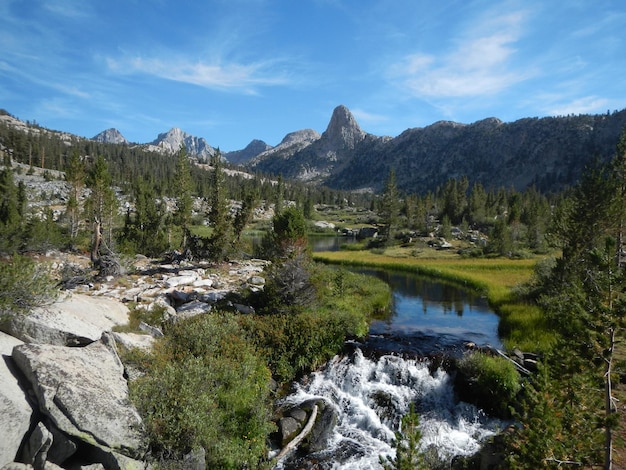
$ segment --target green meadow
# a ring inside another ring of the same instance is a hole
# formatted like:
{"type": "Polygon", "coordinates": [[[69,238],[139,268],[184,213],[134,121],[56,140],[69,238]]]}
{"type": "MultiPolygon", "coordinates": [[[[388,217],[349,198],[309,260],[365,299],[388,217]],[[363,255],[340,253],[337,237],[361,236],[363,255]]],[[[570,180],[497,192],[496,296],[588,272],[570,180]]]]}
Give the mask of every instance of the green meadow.
{"type": "Polygon", "coordinates": [[[488,299],[491,306],[500,317],[499,331],[506,349],[518,348],[525,351],[543,352],[549,350],[556,338],[548,329],[541,311],[537,306],[523,302],[515,293],[515,288],[531,279],[537,259],[477,258],[464,258],[445,252],[432,252],[432,257],[415,257],[395,249],[380,254],[369,251],[354,251],[322,252],[314,254],[314,260],[326,263],[368,267],[378,267],[392,270],[410,272],[457,284],[483,293],[488,299]]]}

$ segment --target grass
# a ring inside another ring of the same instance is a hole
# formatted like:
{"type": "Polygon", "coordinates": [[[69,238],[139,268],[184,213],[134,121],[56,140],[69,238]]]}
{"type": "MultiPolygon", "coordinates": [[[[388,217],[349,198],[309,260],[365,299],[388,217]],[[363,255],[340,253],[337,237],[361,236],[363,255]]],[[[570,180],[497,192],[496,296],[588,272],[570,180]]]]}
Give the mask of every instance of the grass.
{"type": "Polygon", "coordinates": [[[367,251],[348,251],[316,253],[313,258],[321,262],[359,266],[369,266],[414,273],[451,282],[484,293],[487,297],[490,305],[501,318],[500,325],[500,333],[504,344],[507,349],[517,348],[528,351],[544,352],[550,349],[554,342],[554,335],[547,330],[543,316],[539,308],[533,305],[526,304],[516,299],[513,290],[516,286],[527,281],[531,278],[537,259],[477,258],[462,258],[453,252],[429,250],[430,258],[423,253],[419,256],[412,256],[410,249],[395,247],[378,254],[367,251]]]}

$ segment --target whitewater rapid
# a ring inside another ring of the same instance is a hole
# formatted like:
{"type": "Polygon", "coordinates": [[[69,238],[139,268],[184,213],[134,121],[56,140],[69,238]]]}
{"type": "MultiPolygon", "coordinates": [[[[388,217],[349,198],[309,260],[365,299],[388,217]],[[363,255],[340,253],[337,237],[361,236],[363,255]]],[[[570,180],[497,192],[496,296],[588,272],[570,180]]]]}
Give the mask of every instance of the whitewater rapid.
{"type": "MultiPolygon", "coordinates": [[[[297,404],[313,398],[323,398],[336,410],[338,419],[328,450],[307,456],[318,464],[317,468],[344,470],[380,469],[379,456],[395,456],[395,450],[391,445],[403,415],[409,411],[411,402],[415,404],[415,410],[419,413],[422,449],[434,448],[441,459],[449,460],[458,455],[470,455],[479,450],[483,441],[503,429],[505,423],[488,417],[475,406],[457,400],[454,393],[452,376],[440,368],[431,373],[428,361],[410,359],[389,355],[374,359],[366,358],[357,347],[354,352],[348,355],[335,357],[323,370],[310,375],[306,384],[298,384],[295,392],[284,400],[284,404],[297,404]]],[[[278,468],[291,468],[288,460],[278,468]]]]}

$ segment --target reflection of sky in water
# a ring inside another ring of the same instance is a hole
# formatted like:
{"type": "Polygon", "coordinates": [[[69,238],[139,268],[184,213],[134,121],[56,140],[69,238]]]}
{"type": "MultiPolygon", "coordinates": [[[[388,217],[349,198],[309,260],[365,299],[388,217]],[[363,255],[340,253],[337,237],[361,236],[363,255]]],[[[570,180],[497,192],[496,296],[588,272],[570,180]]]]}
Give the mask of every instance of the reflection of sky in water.
{"type": "Polygon", "coordinates": [[[497,331],[499,319],[489,308],[486,299],[472,292],[463,290],[453,285],[438,282],[403,273],[390,273],[368,270],[366,274],[373,274],[387,281],[394,291],[394,312],[390,319],[373,321],[370,328],[370,333],[398,336],[443,336],[460,341],[472,341],[482,345],[487,344],[494,346],[501,346],[497,331]]]}

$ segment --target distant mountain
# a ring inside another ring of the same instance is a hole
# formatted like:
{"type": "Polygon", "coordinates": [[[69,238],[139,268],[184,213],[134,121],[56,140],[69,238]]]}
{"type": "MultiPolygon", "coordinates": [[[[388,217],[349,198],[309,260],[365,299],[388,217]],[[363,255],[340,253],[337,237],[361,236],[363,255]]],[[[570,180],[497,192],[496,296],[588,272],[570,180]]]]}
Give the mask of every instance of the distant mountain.
{"type": "Polygon", "coordinates": [[[287,177],[299,179],[304,181],[323,182],[334,174],[341,171],[359,148],[365,145],[374,145],[383,139],[362,131],[354,117],[345,106],[338,106],[333,112],[330,122],[326,130],[321,136],[315,131],[299,131],[298,135],[289,134],[279,146],[258,156],[250,162],[250,166],[272,173],[280,173],[287,177]]]}
{"type": "MultiPolygon", "coordinates": [[[[340,189],[381,191],[390,169],[395,170],[398,187],[408,193],[434,191],[449,179],[467,176],[471,183],[480,182],[487,188],[509,187],[520,190],[533,185],[543,192],[557,192],[576,182],[585,167],[596,158],[607,161],[614,156],[619,138],[626,126],[626,110],[605,114],[521,119],[507,124],[496,118],[489,118],[470,124],[441,121],[423,128],[411,128],[396,137],[380,137],[364,132],[346,106],[338,106],[333,112],[326,130],[321,134],[309,128],[287,134],[278,146],[272,147],[259,140],[252,141],[245,149],[225,154],[232,163],[244,162],[246,168],[252,169],[340,189]]],[[[173,154],[184,144],[190,156],[203,162],[216,152],[204,139],[189,135],[176,127],[147,144],[137,144],[146,150],[173,154]]],[[[53,133],[69,144],[83,139],[71,134],[49,130],[17,119],[5,112],[0,112],[0,126],[8,126],[21,132],[36,133],[53,133]]],[[[127,142],[114,128],[94,136],[99,142],[127,142]]]]}
{"type": "Polygon", "coordinates": [[[128,144],[128,141],[124,137],[116,128],[111,128],[101,132],[95,136],[91,139],[98,142],[114,144],[128,144]]]}
{"type": "Polygon", "coordinates": [[[171,128],[168,132],[159,134],[157,138],[153,142],[149,144],[149,148],[154,148],[165,152],[174,154],[184,145],[189,155],[195,157],[199,160],[206,161],[215,154],[215,149],[203,138],[193,136],[185,132],[178,128],[171,128]]]}
{"type": "Polygon", "coordinates": [[[596,157],[606,161],[614,156],[617,142],[626,124],[626,110],[611,114],[521,119],[511,123],[505,123],[493,117],[470,124],[442,121],[426,127],[409,129],[396,137],[379,137],[363,132],[347,108],[339,106],[334,111],[327,129],[320,138],[303,141],[299,146],[279,146],[252,159],[247,166],[291,178],[320,183],[333,188],[380,191],[391,168],[395,169],[398,187],[408,192],[424,192],[434,190],[449,179],[465,175],[473,182],[478,181],[488,188],[505,187],[523,189],[532,185],[543,191],[558,191],[577,180],[586,165],[596,157]]]}
{"type": "Polygon", "coordinates": [[[244,149],[236,151],[228,152],[224,153],[224,156],[229,163],[236,164],[243,164],[247,162],[256,156],[264,152],[273,148],[272,146],[264,142],[265,141],[255,139],[248,144],[244,149]]]}

